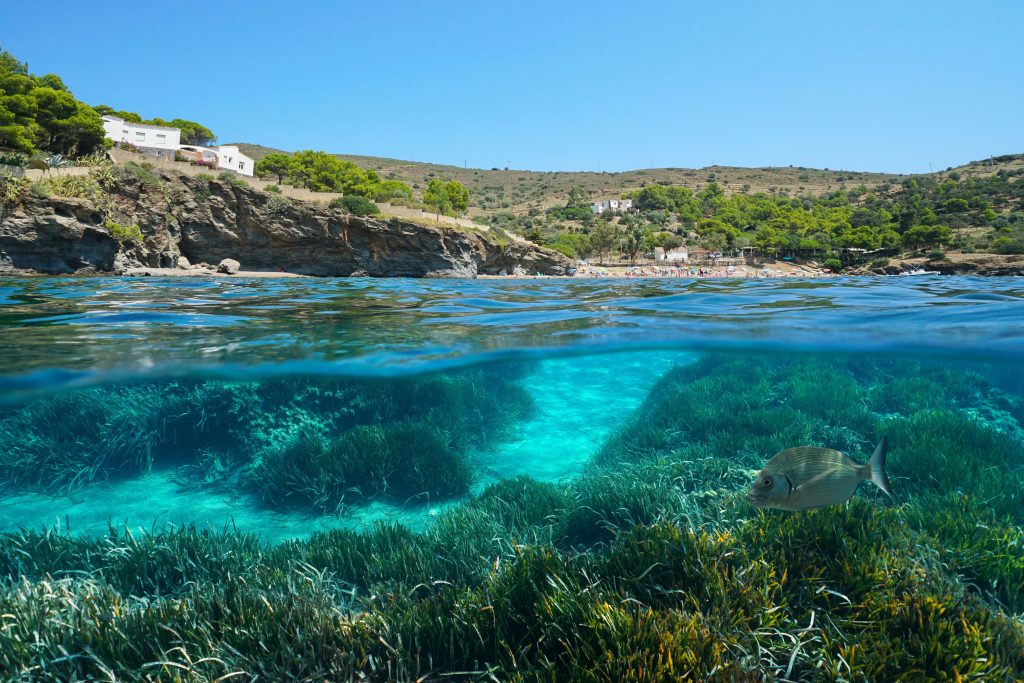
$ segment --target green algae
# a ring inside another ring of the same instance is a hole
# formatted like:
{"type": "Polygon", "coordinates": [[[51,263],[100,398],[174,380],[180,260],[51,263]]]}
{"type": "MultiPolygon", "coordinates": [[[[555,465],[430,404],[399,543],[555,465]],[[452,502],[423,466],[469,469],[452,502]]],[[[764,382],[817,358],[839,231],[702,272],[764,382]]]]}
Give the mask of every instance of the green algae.
{"type": "MultiPolygon", "coordinates": [[[[521,477],[499,481],[443,512],[422,532],[386,523],[362,532],[339,529],[272,546],[232,530],[212,532],[188,528],[137,535],[115,530],[98,540],[33,530],[5,535],[0,548],[0,669],[43,680],[101,678],[114,671],[124,678],[318,680],[748,680],[1015,680],[1024,675],[1024,474],[1024,450],[1007,425],[988,422],[986,407],[1013,400],[981,377],[910,362],[710,356],[667,374],[626,425],[607,440],[584,476],[558,484],[521,477]],[[894,501],[865,488],[847,504],[796,514],[750,508],[743,496],[754,471],[775,451],[798,442],[834,446],[863,459],[882,434],[890,438],[890,470],[896,494],[894,501]]],[[[332,410],[316,412],[295,431],[278,415],[262,418],[287,436],[281,448],[299,450],[281,462],[308,463],[301,481],[289,481],[266,449],[244,471],[305,505],[319,505],[303,492],[345,486],[322,500],[347,502],[351,483],[364,482],[358,495],[405,495],[389,476],[386,428],[405,429],[417,445],[434,432],[453,454],[476,439],[475,416],[459,410],[439,418],[429,398],[393,399],[415,394],[360,393],[361,403],[319,393],[332,410]]],[[[472,395],[486,388],[460,389],[457,380],[448,397],[472,395]]],[[[488,435],[512,428],[507,419],[488,435]]],[[[420,479],[409,490],[430,488],[420,479]]]]}
{"type": "Polygon", "coordinates": [[[385,493],[402,500],[412,497],[442,498],[465,493],[473,476],[467,453],[472,449],[492,446],[511,433],[532,409],[532,398],[517,384],[522,369],[482,368],[452,374],[381,382],[335,380],[303,381],[292,379],[245,383],[181,381],[90,389],[34,401],[24,406],[0,409],[0,487],[9,492],[29,490],[68,494],[107,478],[134,476],[161,467],[177,467],[183,485],[222,485],[251,489],[272,507],[301,506],[336,511],[350,498],[369,498],[385,493]]]}

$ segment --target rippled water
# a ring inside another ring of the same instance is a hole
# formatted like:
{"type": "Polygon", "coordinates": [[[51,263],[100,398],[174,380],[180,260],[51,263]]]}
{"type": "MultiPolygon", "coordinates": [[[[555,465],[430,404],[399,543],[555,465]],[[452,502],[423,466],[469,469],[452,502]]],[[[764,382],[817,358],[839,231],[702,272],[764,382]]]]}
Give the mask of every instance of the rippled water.
{"type": "Polygon", "coordinates": [[[117,378],[189,375],[261,377],[293,373],[367,375],[392,375],[515,357],[646,349],[738,349],[950,354],[977,360],[1018,359],[1024,348],[1024,287],[1017,278],[897,277],[814,280],[538,280],[277,279],[0,279],[0,327],[5,339],[0,363],[0,391],[8,400],[22,391],[45,390],[117,378]]]}

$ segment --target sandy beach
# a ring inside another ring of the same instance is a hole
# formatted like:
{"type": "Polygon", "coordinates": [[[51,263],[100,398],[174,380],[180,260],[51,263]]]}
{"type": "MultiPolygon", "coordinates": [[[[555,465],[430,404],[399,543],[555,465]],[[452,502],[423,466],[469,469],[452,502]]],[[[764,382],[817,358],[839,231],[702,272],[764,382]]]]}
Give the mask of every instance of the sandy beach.
{"type": "MultiPolygon", "coordinates": [[[[836,275],[822,270],[786,264],[781,267],[758,269],[749,266],[717,267],[674,268],[651,266],[624,267],[620,266],[587,266],[579,268],[573,276],[534,275],[528,274],[504,275],[477,275],[480,279],[525,279],[570,277],[578,279],[615,278],[641,279],[646,278],[735,278],[742,279],[765,278],[811,278],[832,277],[836,275]]],[[[313,276],[281,271],[256,271],[240,270],[233,275],[200,268],[131,268],[122,275],[133,277],[204,277],[227,278],[304,278],[313,276]]]]}
{"type": "MultiPolygon", "coordinates": [[[[741,279],[764,278],[810,278],[835,277],[833,273],[811,267],[780,262],[769,267],[757,268],[751,266],[683,267],[653,266],[600,266],[596,265],[580,266],[572,277],[579,279],[614,278],[734,278],[741,279]]],[[[282,271],[239,270],[236,274],[227,274],[200,267],[183,268],[129,268],[123,275],[131,277],[205,277],[228,278],[303,278],[312,276],[282,271]]],[[[531,274],[487,275],[481,274],[476,277],[488,279],[518,279],[557,278],[562,276],[531,274]]]]}

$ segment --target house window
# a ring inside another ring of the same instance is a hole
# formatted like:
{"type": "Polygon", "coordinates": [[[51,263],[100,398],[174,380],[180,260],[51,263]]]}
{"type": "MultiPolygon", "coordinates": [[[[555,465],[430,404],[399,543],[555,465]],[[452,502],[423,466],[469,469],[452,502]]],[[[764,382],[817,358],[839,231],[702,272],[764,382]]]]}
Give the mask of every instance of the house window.
{"type": "Polygon", "coordinates": [[[245,164],[244,162],[239,162],[239,166],[237,167],[241,170],[244,170],[245,164]]]}
{"type": "Polygon", "coordinates": [[[145,132],[135,132],[136,140],[139,141],[144,141],[145,139],[145,132]]]}
{"type": "Polygon", "coordinates": [[[161,143],[165,143],[166,141],[166,135],[157,133],[156,138],[157,142],[161,143]]]}

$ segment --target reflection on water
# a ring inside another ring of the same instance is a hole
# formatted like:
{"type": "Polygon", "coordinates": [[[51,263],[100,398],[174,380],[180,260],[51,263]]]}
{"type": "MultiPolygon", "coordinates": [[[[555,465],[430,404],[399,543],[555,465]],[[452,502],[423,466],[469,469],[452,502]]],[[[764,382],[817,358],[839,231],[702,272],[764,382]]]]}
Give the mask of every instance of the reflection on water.
{"type": "Polygon", "coordinates": [[[1024,287],[1014,278],[919,277],[810,280],[770,282],[723,281],[425,280],[330,279],[326,280],[142,279],[7,279],[0,282],[0,327],[6,349],[0,358],[0,401],[19,391],[49,391],[69,385],[157,375],[187,375],[199,372],[229,378],[290,374],[384,375],[425,371],[514,354],[549,355],[644,347],[736,348],[951,353],[978,358],[1013,357],[1024,347],[1024,287]]]}

